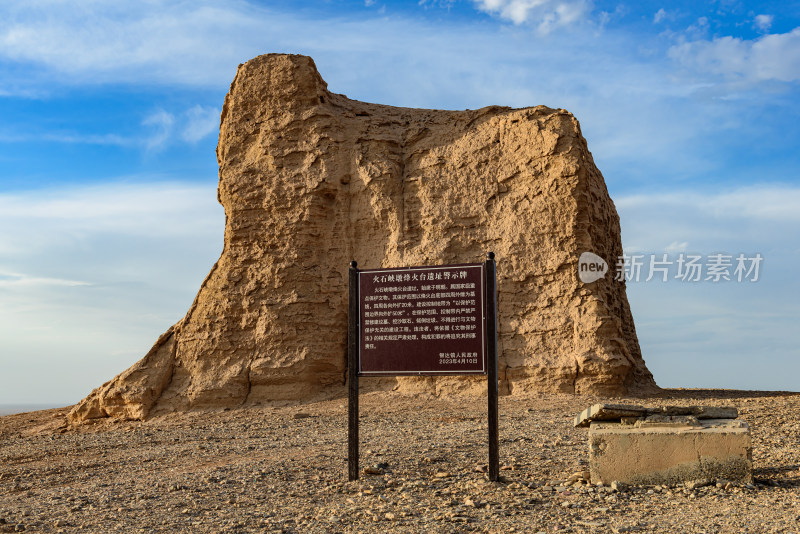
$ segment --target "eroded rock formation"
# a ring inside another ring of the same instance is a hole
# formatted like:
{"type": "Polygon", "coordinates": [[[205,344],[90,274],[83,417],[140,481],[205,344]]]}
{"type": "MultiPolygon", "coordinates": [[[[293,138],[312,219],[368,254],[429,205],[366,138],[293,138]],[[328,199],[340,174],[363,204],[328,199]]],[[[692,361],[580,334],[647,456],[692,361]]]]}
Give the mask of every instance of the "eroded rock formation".
{"type": "MultiPolygon", "coordinates": [[[[597,254],[613,265],[622,251],[618,216],[574,117],[569,112],[542,107],[515,109],[494,106],[477,110],[451,111],[400,108],[360,102],[329,92],[310,57],[272,54],[260,56],[240,66],[223,106],[217,153],[220,171],[218,198],[226,212],[224,248],[184,319],[170,328],[140,362],[91,393],[69,416],[73,422],[99,417],[136,418],[174,410],[238,405],[265,400],[302,399],[343,391],[346,353],[348,263],[355,258],[365,268],[483,261],[487,250],[495,251],[498,261],[499,329],[501,391],[512,394],[529,391],[617,394],[656,386],[641,356],[623,284],[607,277],[587,285],[577,278],[578,257],[586,250],[597,254]]],[[[386,379],[401,390],[443,392],[484,385],[482,381],[443,377],[386,379]]]]}

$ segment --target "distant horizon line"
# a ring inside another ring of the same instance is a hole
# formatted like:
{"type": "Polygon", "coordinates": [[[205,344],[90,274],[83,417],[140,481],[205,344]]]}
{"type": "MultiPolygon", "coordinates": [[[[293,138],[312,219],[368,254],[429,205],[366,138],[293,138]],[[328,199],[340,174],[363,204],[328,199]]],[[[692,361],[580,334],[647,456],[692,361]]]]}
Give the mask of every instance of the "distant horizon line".
{"type": "Polygon", "coordinates": [[[63,408],[74,405],[73,404],[53,403],[45,402],[47,403],[0,403],[0,416],[13,415],[23,413],[46,410],[50,409],[63,408]]]}
{"type": "MultiPolygon", "coordinates": [[[[736,388],[714,387],[677,387],[659,386],[661,391],[687,391],[710,392],[716,391],[732,393],[734,392],[760,394],[779,394],[800,395],[800,390],[772,389],[750,389],[736,388]]],[[[12,415],[29,412],[71,407],[78,403],[56,403],[52,402],[36,403],[28,403],[24,402],[16,403],[4,403],[0,402],[0,416],[12,415]]],[[[633,398],[640,397],[635,393],[629,396],[633,398]]],[[[657,393],[656,395],[647,395],[647,397],[658,397],[657,393]]]]}

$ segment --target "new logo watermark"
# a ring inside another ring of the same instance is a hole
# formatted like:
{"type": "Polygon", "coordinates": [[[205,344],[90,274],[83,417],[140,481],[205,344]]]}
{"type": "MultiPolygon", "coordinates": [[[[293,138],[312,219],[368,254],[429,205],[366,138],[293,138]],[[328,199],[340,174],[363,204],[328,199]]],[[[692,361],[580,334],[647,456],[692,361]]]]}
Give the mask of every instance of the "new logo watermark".
{"type": "Polygon", "coordinates": [[[579,259],[579,279],[585,283],[592,283],[604,277],[608,270],[608,264],[603,258],[591,252],[583,252],[579,259]]]}
{"type": "MultiPolygon", "coordinates": [[[[663,254],[624,254],[616,259],[614,280],[635,282],[656,280],[662,282],[673,280],[684,282],[755,282],[759,280],[761,266],[764,259],[759,252],[753,255],[717,253],[706,255],[682,253],[675,255],[663,254]]],[[[591,252],[583,252],[578,261],[578,276],[582,283],[592,283],[604,277],[609,270],[609,266],[603,258],[591,252]]]]}

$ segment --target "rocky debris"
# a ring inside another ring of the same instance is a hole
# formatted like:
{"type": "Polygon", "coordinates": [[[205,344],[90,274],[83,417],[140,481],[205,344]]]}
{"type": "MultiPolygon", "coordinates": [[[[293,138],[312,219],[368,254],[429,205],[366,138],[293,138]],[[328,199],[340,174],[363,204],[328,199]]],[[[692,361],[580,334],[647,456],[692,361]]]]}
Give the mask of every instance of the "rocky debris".
{"type": "Polygon", "coordinates": [[[592,482],[611,480],[635,484],[655,484],[684,482],[698,488],[701,480],[709,484],[716,478],[745,482],[752,482],[751,436],[748,424],[738,418],[738,410],[733,407],[681,406],[663,406],[648,408],[636,405],[610,404],[596,404],[577,415],[572,426],[579,428],[589,426],[589,465],[592,482]]]}
{"type": "Polygon", "coordinates": [[[696,480],[688,481],[683,484],[687,489],[692,490],[703,487],[711,485],[715,483],[714,480],[708,479],[698,479],[696,480]]]}
{"type": "Polygon", "coordinates": [[[667,406],[647,407],[625,404],[594,404],[577,415],[574,420],[574,426],[583,428],[589,427],[591,422],[597,421],[610,422],[620,422],[626,424],[633,424],[638,421],[645,420],[654,423],[684,422],[689,423],[693,421],[692,417],[697,420],[704,419],[736,419],[738,415],[737,407],[725,406],[667,406]]]}
{"type": "Polygon", "coordinates": [[[647,408],[636,405],[610,404],[595,404],[585,409],[576,416],[574,426],[577,427],[588,427],[591,421],[618,421],[624,418],[639,418],[647,413],[647,408]]]}
{"type": "Polygon", "coordinates": [[[625,418],[620,422],[625,425],[631,425],[636,428],[653,427],[702,427],[703,425],[697,417],[684,415],[674,416],[656,414],[634,419],[632,418],[625,418]]]}
{"type": "Polygon", "coordinates": [[[662,406],[648,409],[647,415],[678,416],[693,416],[699,419],[736,419],[738,416],[738,408],[731,406],[662,406]]]}
{"type": "Polygon", "coordinates": [[[386,473],[385,469],[381,467],[382,466],[376,464],[376,465],[366,467],[363,469],[363,473],[369,475],[382,475],[386,473]]]}
{"type": "MultiPolygon", "coordinates": [[[[270,53],[240,65],[223,106],[217,155],[220,175],[218,197],[227,214],[223,250],[184,318],[164,333],[141,361],[94,391],[69,414],[73,423],[106,417],[135,420],[172,412],[329,397],[343,391],[347,333],[347,273],[351,259],[364,268],[479,262],[492,249],[498,258],[499,372],[502,393],[553,392],[606,395],[657,389],[642,358],[623,283],[608,276],[587,284],[578,279],[578,257],[589,250],[613,266],[622,252],[618,214],[575,118],[564,109],[487,107],[477,110],[453,111],[400,108],[355,101],[329,91],[310,57],[270,53]]],[[[449,377],[402,377],[373,382],[377,387],[411,392],[484,394],[484,381],[449,377]]]]}
{"type": "MultiPolygon", "coordinates": [[[[226,412],[177,414],[121,425],[103,421],[61,434],[54,430],[30,433],[57,412],[0,417],[0,527],[39,532],[327,532],[591,532],[633,529],[647,533],[754,532],[785,531],[797,523],[798,498],[797,443],[800,438],[800,396],[741,394],[737,401],[743,417],[756,421],[753,432],[754,483],[719,480],[709,485],[666,484],[635,486],[607,480],[601,487],[586,480],[585,433],[573,428],[571,414],[594,400],[564,395],[544,395],[533,398],[505,397],[500,399],[500,456],[503,463],[515,466],[503,483],[489,483],[485,473],[471,470],[486,463],[485,404],[369,392],[361,398],[363,466],[391,464],[391,472],[347,483],[346,401],[309,402],[304,409],[316,417],[294,420],[295,407],[247,407],[226,412]],[[437,472],[448,472],[451,477],[435,478],[437,472]],[[67,526],[54,527],[58,519],[67,526]]],[[[686,402],[715,404],[718,399],[701,397],[686,402]]]]}

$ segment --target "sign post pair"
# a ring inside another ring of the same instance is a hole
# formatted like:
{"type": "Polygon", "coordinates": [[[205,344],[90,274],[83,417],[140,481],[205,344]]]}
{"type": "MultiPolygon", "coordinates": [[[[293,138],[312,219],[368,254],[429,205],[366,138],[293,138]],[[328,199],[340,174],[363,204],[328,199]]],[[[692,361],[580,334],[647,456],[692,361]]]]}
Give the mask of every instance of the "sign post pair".
{"type": "Polygon", "coordinates": [[[488,478],[497,482],[499,474],[496,265],[493,252],[489,252],[484,263],[380,269],[359,270],[355,261],[351,262],[349,274],[348,345],[348,478],[355,481],[359,476],[359,396],[358,382],[360,376],[407,376],[486,375],[488,388],[488,431],[489,451],[488,478]]]}

